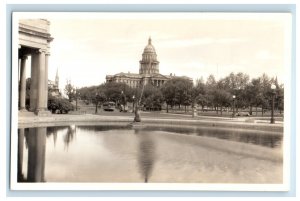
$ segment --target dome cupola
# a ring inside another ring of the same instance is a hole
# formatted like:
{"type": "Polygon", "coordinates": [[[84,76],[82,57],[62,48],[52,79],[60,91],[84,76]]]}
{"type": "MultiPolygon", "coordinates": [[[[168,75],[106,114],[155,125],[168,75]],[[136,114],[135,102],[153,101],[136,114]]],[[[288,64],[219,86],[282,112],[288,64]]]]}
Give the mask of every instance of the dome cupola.
{"type": "Polygon", "coordinates": [[[146,53],[152,53],[156,54],[156,52],[154,46],[152,45],[152,41],[150,36],[148,40],[148,44],[144,49],[144,53],[143,51],[144,55],[146,53]]]}

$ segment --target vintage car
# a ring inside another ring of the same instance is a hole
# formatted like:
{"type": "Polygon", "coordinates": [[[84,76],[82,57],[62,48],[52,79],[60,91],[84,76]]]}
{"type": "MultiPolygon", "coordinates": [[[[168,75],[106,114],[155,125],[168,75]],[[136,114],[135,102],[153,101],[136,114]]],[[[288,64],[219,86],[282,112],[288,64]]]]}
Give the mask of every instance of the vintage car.
{"type": "Polygon", "coordinates": [[[104,102],[103,105],[103,110],[106,111],[113,111],[117,108],[116,107],[114,102],[104,102]]]}

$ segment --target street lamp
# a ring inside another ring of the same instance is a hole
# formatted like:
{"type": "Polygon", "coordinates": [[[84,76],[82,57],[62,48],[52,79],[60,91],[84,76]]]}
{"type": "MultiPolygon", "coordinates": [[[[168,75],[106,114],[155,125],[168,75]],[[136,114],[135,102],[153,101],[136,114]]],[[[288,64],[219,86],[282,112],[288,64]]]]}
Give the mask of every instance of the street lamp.
{"type": "Polygon", "coordinates": [[[123,103],[123,107],[125,108],[122,109],[124,113],[126,111],[126,107],[127,103],[126,96],[123,90],[122,89],[121,93],[123,97],[123,102],[122,100],[123,103]]]}
{"type": "Polygon", "coordinates": [[[235,117],[235,102],[236,96],[234,95],[232,96],[233,100],[233,112],[232,116],[235,117]]]}
{"type": "Polygon", "coordinates": [[[97,114],[98,110],[98,102],[99,96],[97,92],[96,91],[95,100],[96,107],[95,110],[95,114],[97,114]]]}
{"type": "Polygon", "coordinates": [[[77,88],[76,87],[75,93],[76,107],[76,112],[78,109],[77,105],[78,101],[78,96],[80,95],[80,91],[79,93],[77,88]]]}
{"type": "Polygon", "coordinates": [[[134,94],[132,98],[133,100],[133,106],[132,113],[134,113],[135,109],[135,96],[134,94]]]}
{"type": "Polygon", "coordinates": [[[120,106],[121,110],[119,111],[125,112],[123,111],[124,105],[124,101],[123,103],[124,99],[123,101],[124,95],[123,89],[121,92],[121,102],[120,100],[121,104],[120,106]]]}
{"type": "Polygon", "coordinates": [[[272,94],[272,101],[271,116],[270,123],[273,124],[275,123],[274,114],[274,101],[275,95],[276,91],[275,93],[276,85],[272,84],[271,86],[272,94]]]}

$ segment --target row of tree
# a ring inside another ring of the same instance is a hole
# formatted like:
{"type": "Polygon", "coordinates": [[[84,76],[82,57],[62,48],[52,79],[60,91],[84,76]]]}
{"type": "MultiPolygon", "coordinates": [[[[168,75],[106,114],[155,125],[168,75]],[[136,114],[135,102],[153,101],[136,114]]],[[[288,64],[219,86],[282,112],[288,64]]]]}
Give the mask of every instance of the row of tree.
{"type": "Polygon", "coordinates": [[[217,81],[216,80],[213,75],[210,75],[205,84],[203,79],[197,80],[195,88],[196,94],[195,101],[204,108],[206,106],[215,108],[220,107],[220,111],[222,112],[224,107],[231,107],[235,98],[236,108],[241,108],[243,109],[248,108],[251,115],[254,107],[256,108],[261,108],[262,114],[265,109],[270,109],[273,93],[275,96],[275,105],[277,110],[282,111],[284,107],[284,89],[283,84],[279,85],[277,79],[278,78],[270,78],[265,74],[257,78],[250,80],[248,75],[243,73],[238,73],[236,74],[232,73],[227,76],[217,81]],[[270,88],[273,83],[276,87],[275,92],[270,88]]]}
{"type": "Polygon", "coordinates": [[[284,89],[282,84],[279,85],[276,78],[270,78],[265,74],[257,78],[250,79],[248,75],[243,73],[232,73],[227,76],[217,81],[214,76],[210,75],[205,82],[203,78],[197,80],[195,84],[186,79],[180,78],[171,79],[160,87],[149,84],[143,87],[137,88],[130,88],[127,84],[111,82],[102,84],[98,86],[84,87],[77,90],[69,83],[65,86],[65,92],[68,96],[70,101],[77,95],[80,94],[80,98],[88,104],[92,102],[97,105],[107,101],[112,101],[118,104],[126,104],[126,102],[138,102],[147,109],[160,109],[165,102],[167,111],[175,106],[182,107],[192,106],[193,107],[197,105],[201,106],[202,110],[209,108],[222,113],[224,108],[232,108],[233,102],[234,100],[236,104],[236,108],[245,109],[247,108],[252,113],[253,108],[260,108],[262,112],[266,109],[270,109],[272,93],[276,94],[275,99],[275,108],[280,111],[283,111],[284,95],[284,89]],[[271,88],[272,83],[273,84],[277,85],[274,93],[271,88]],[[143,89],[143,95],[141,96],[143,89]]]}

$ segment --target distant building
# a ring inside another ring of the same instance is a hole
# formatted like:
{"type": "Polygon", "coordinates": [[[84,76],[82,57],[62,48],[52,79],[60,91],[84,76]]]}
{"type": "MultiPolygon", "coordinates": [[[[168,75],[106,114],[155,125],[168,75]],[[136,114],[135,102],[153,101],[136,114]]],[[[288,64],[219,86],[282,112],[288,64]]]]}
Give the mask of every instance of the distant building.
{"type": "Polygon", "coordinates": [[[184,76],[176,76],[171,73],[170,75],[163,75],[159,73],[159,62],[157,59],[157,55],[154,47],[152,44],[151,38],[149,38],[148,43],[148,44],[144,49],[142,56],[142,60],[139,61],[140,65],[139,72],[139,74],[135,73],[123,73],[123,72],[113,75],[107,75],[106,78],[106,82],[110,82],[125,83],[131,87],[135,88],[141,85],[151,83],[155,86],[160,86],[170,79],[179,77],[187,79],[191,81],[192,81],[192,79],[188,77],[184,76]]]}
{"type": "Polygon", "coordinates": [[[59,90],[59,81],[58,70],[57,68],[55,80],[56,81],[48,80],[48,89],[52,96],[61,96],[61,94],[59,90]]]}

